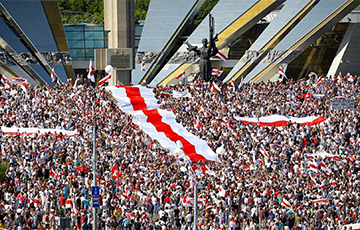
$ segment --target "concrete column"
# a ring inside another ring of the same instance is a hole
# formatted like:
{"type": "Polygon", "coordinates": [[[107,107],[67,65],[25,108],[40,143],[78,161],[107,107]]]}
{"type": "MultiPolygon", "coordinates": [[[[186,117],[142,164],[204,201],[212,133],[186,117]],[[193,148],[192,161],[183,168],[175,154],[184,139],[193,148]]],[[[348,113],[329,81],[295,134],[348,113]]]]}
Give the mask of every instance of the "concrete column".
{"type": "MultiPolygon", "coordinates": [[[[134,0],[104,0],[104,7],[105,11],[104,16],[105,30],[111,31],[108,34],[108,48],[133,48],[133,56],[135,53],[135,26],[134,11],[135,9],[134,0]]],[[[131,70],[114,70],[113,75],[110,81],[109,85],[114,85],[121,84],[128,85],[131,80],[131,70]]]]}

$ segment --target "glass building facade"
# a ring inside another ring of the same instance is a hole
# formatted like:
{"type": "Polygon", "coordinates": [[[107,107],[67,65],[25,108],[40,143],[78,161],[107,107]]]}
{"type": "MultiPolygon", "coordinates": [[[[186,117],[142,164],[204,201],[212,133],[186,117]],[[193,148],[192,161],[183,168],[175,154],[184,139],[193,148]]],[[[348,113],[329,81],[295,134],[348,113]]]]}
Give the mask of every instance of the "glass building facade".
{"type": "Polygon", "coordinates": [[[72,61],[87,61],[94,58],[94,49],[100,49],[107,48],[107,33],[104,29],[104,25],[80,24],[76,24],[72,25],[64,25],[64,28],[69,48],[70,54],[72,58],[72,61]]]}
{"type": "MultiPolygon", "coordinates": [[[[108,47],[107,31],[104,31],[104,25],[82,24],[65,24],[64,28],[69,48],[70,53],[73,61],[89,61],[90,59],[94,60],[94,49],[103,49],[108,47]]],[[[143,25],[135,25],[135,50],[138,47],[143,27],[143,25]]]]}

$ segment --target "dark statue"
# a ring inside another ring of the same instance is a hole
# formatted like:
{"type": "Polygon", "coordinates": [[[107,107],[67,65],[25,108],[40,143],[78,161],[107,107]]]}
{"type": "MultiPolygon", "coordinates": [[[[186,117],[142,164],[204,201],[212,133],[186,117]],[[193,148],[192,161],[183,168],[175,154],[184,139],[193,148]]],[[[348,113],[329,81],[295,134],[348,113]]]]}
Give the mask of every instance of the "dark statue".
{"type": "Polygon", "coordinates": [[[203,38],[202,41],[203,46],[200,48],[196,47],[198,46],[193,46],[186,41],[185,44],[189,47],[187,48],[190,52],[193,51],[200,57],[199,69],[200,67],[200,76],[206,81],[210,81],[212,74],[212,68],[210,59],[211,57],[216,55],[218,51],[217,47],[216,47],[215,43],[217,40],[217,36],[218,35],[214,36],[214,19],[210,13],[209,16],[209,25],[210,41],[207,40],[209,39],[203,38]]]}

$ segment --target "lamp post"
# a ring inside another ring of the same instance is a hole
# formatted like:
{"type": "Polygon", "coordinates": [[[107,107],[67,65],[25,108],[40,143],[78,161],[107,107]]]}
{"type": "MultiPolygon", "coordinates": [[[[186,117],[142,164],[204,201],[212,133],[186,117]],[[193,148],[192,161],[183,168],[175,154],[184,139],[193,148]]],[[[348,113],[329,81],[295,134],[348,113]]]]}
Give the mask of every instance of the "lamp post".
{"type": "MultiPolygon", "coordinates": [[[[92,170],[93,176],[93,186],[95,187],[97,186],[96,179],[96,127],[95,110],[95,99],[94,97],[93,108],[93,117],[94,121],[93,134],[93,166],[92,170]]],[[[95,208],[93,204],[93,230],[96,230],[97,228],[97,223],[96,206],[95,208]]]]}
{"type": "Polygon", "coordinates": [[[198,214],[198,210],[197,203],[198,199],[197,190],[197,184],[196,177],[194,174],[194,225],[193,229],[196,230],[197,230],[198,214]]]}
{"type": "MultiPolygon", "coordinates": [[[[93,191],[92,190],[93,200],[93,230],[97,230],[97,209],[95,208],[97,207],[99,207],[99,201],[98,199],[100,194],[99,189],[97,186],[96,177],[96,125],[97,127],[95,115],[96,95],[96,92],[94,91],[93,105],[93,120],[94,124],[93,129],[93,166],[92,170],[93,176],[93,187],[97,189],[94,190],[97,190],[96,195],[93,193],[95,192],[93,191]],[[97,200],[96,201],[96,207],[95,206],[95,195],[97,200]]],[[[105,68],[105,72],[109,74],[111,74],[113,70],[113,68],[111,65],[107,65],[105,68]]],[[[94,89],[95,90],[96,86],[96,84],[94,88],[94,89]]]]}

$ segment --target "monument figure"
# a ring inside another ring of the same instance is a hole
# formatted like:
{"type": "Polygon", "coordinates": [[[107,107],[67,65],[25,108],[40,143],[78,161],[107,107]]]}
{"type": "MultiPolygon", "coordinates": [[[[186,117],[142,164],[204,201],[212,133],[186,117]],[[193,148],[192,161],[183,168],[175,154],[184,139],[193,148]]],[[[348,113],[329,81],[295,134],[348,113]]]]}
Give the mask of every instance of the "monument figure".
{"type": "Polygon", "coordinates": [[[214,19],[210,13],[209,16],[209,42],[207,38],[203,38],[202,41],[203,46],[200,48],[196,47],[198,46],[193,46],[186,41],[185,44],[189,47],[187,48],[190,52],[193,51],[200,57],[199,69],[200,67],[200,76],[206,81],[210,81],[212,73],[212,68],[210,59],[211,57],[216,55],[218,51],[217,47],[216,47],[215,43],[217,40],[217,36],[218,35],[214,36],[214,19]]]}

